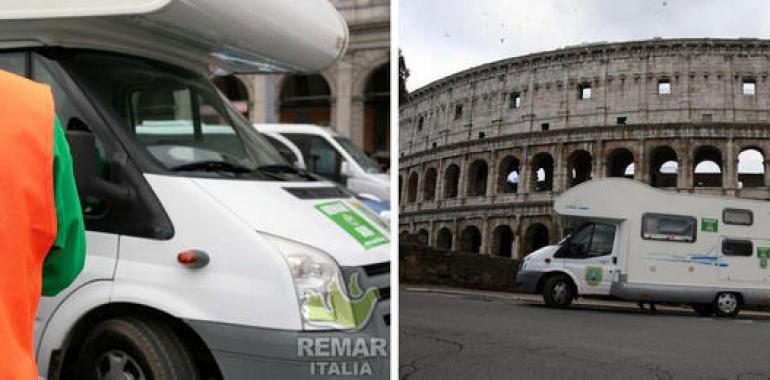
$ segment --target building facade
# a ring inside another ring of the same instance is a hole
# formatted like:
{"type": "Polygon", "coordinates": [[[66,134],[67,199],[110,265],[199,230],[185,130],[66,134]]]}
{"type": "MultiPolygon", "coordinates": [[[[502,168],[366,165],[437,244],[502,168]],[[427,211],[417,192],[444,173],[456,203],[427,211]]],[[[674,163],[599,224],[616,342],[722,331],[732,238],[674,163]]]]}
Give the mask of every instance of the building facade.
{"type": "Polygon", "coordinates": [[[751,39],[656,39],[644,41],[582,45],[494,62],[460,72],[415,90],[400,110],[399,173],[400,209],[400,234],[414,234],[422,242],[442,248],[519,258],[546,244],[554,244],[564,235],[552,210],[553,199],[568,188],[595,177],[627,177],[676,192],[713,194],[770,200],[768,177],[770,142],[770,41],[751,39]]]}
{"type": "Polygon", "coordinates": [[[390,143],[390,88],[389,69],[390,47],[390,0],[331,0],[346,20],[350,31],[348,48],[344,56],[335,64],[319,73],[309,73],[305,75],[241,75],[216,78],[215,82],[244,114],[254,123],[309,123],[329,126],[350,139],[371,155],[383,161],[388,160],[390,143]]]}

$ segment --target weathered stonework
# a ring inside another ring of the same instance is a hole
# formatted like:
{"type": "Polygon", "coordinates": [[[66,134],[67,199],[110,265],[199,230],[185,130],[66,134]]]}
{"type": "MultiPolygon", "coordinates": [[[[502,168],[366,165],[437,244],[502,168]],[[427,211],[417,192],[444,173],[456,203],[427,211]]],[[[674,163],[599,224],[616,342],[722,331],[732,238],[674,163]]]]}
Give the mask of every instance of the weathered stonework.
{"type": "Polygon", "coordinates": [[[585,45],[508,59],[472,68],[439,80],[413,92],[400,110],[400,232],[413,234],[433,245],[520,258],[546,241],[553,244],[563,235],[551,209],[554,197],[582,180],[610,176],[625,176],[673,191],[705,193],[770,200],[767,175],[738,173],[738,154],[750,149],[760,153],[765,174],[770,172],[770,83],[770,41],[753,39],[658,39],[646,41],[585,45]],[[693,171],[700,162],[713,162],[720,172],[708,174],[693,171]],[[508,172],[518,172],[516,188],[506,182],[508,172]],[[582,88],[590,88],[591,98],[581,99],[582,88]],[[675,175],[660,168],[676,163],[675,175]]]}

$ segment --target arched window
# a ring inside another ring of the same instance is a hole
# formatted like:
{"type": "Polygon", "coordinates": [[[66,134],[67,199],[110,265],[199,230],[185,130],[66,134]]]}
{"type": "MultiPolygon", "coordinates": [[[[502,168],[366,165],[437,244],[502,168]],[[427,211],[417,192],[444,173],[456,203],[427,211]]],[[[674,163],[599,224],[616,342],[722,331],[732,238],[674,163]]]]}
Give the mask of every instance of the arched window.
{"type": "Polygon", "coordinates": [[[474,226],[468,226],[462,231],[460,245],[462,251],[476,253],[480,253],[481,240],[481,236],[480,232],[478,228],[474,226]]]}
{"type": "Polygon", "coordinates": [[[568,159],[568,173],[570,181],[570,187],[574,186],[591,179],[592,161],[591,153],[581,149],[572,153],[568,159]]]}
{"type": "Polygon", "coordinates": [[[219,76],[214,78],[213,82],[226,97],[228,98],[235,109],[248,118],[251,104],[248,91],[245,85],[240,79],[233,75],[228,75],[226,76],[219,76]]]}
{"type": "Polygon", "coordinates": [[[498,184],[497,193],[516,193],[518,190],[518,186],[520,178],[520,162],[515,156],[507,156],[499,163],[498,184]]]}
{"type": "Polygon", "coordinates": [[[379,161],[386,163],[389,156],[390,136],[390,78],[389,63],[385,63],[373,71],[369,76],[366,86],[364,96],[365,101],[364,122],[364,151],[374,157],[379,161]]]}
{"type": "Polygon", "coordinates": [[[468,196],[482,196],[486,194],[487,185],[488,169],[486,161],[482,160],[474,160],[469,167],[469,172],[467,192],[468,196]]]}
{"type": "Polygon", "coordinates": [[[633,153],[629,150],[624,148],[617,148],[610,152],[607,159],[607,177],[623,177],[633,179],[635,170],[633,153]]]}
{"type": "Polygon", "coordinates": [[[420,245],[426,245],[426,247],[429,243],[429,236],[428,231],[424,229],[419,229],[417,235],[417,240],[420,245]]]}
{"type": "Polygon", "coordinates": [[[551,191],[553,188],[553,177],[554,161],[550,154],[546,153],[539,153],[533,157],[532,162],[531,182],[533,191],[551,191]]]}
{"type": "Polygon", "coordinates": [[[693,187],[722,187],[722,156],[720,150],[712,146],[703,146],[696,149],[693,162],[694,163],[693,176],[693,187]]]}
{"type": "Polygon", "coordinates": [[[418,174],[414,171],[409,177],[407,191],[407,202],[413,203],[417,201],[418,178],[418,174]]]}
{"type": "Polygon", "coordinates": [[[317,75],[291,75],[286,77],[283,81],[280,94],[280,121],[286,123],[305,123],[329,126],[331,119],[331,94],[329,85],[322,76],[317,75]]]}
{"type": "Polygon", "coordinates": [[[548,245],[549,243],[549,232],[547,227],[539,223],[535,223],[528,227],[525,233],[525,250],[524,254],[527,255],[533,252],[538,249],[548,245]]]}
{"type": "Polygon", "coordinates": [[[753,148],[747,148],[742,150],[738,156],[738,184],[739,188],[748,188],[765,187],[765,158],[763,154],[759,149],[753,148]]]}
{"type": "Polygon", "coordinates": [[[444,180],[444,198],[455,198],[458,196],[459,180],[460,170],[458,166],[452,163],[445,171],[444,180]]]}
{"type": "Polygon", "coordinates": [[[452,235],[451,231],[447,228],[443,226],[438,232],[436,240],[436,247],[441,249],[450,250],[452,249],[452,235]]]}
{"type": "Polygon", "coordinates": [[[437,178],[437,172],[435,168],[429,168],[426,172],[424,177],[423,194],[423,200],[427,201],[431,201],[435,199],[436,188],[437,178]]]}
{"type": "Polygon", "coordinates": [[[512,257],[514,237],[513,232],[509,225],[499,225],[493,232],[493,253],[497,256],[505,257],[510,258],[512,257]]]}
{"type": "Polygon", "coordinates": [[[670,146],[661,146],[653,149],[650,155],[650,174],[651,186],[656,187],[677,187],[678,169],[678,157],[675,151],[670,146]]]}

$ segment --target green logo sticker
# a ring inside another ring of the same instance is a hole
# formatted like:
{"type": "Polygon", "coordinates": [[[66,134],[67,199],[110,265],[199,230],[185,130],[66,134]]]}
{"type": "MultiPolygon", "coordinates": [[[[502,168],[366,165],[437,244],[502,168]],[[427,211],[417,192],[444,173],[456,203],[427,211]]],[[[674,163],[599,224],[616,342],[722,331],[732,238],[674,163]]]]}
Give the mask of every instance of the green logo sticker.
{"type": "Polygon", "coordinates": [[[585,280],[588,285],[592,287],[598,286],[602,280],[603,274],[603,268],[598,266],[586,266],[584,274],[585,280]]]}
{"type": "Polygon", "coordinates": [[[713,218],[702,218],[701,221],[701,231],[708,232],[717,232],[718,230],[718,220],[713,218]]]}
{"type": "Polygon", "coordinates": [[[366,249],[370,249],[374,247],[389,243],[387,236],[360,214],[352,209],[342,201],[333,201],[325,203],[318,204],[314,207],[339,226],[358,242],[366,249]]]}
{"type": "Polygon", "coordinates": [[[374,287],[368,288],[364,293],[358,285],[358,273],[354,273],[351,278],[348,287],[350,294],[350,298],[346,297],[336,281],[329,283],[328,298],[313,294],[309,298],[306,305],[308,321],[323,327],[330,326],[341,329],[360,329],[365,326],[372,314],[379,296],[378,289],[374,287]]]}
{"type": "Polygon", "coordinates": [[[768,260],[770,257],[770,247],[757,247],[757,256],[759,260],[759,264],[762,269],[766,269],[768,264],[768,260]]]}

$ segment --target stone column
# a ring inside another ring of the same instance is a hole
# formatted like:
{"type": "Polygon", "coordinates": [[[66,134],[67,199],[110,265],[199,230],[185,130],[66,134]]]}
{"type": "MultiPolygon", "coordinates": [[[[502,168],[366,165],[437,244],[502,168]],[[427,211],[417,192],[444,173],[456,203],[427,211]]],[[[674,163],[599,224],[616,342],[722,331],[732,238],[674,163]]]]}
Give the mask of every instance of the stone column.
{"type": "Polygon", "coordinates": [[[479,255],[491,255],[490,245],[489,228],[489,222],[488,218],[483,218],[481,224],[481,243],[479,249],[479,255]]]}
{"type": "Polygon", "coordinates": [[[639,141],[638,147],[638,151],[636,155],[634,155],[634,179],[648,184],[650,183],[649,177],[649,169],[647,166],[649,164],[645,158],[646,151],[645,150],[644,141],[643,139],[639,141]]]}
{"type": "Polygon", "coordinates": [[[689,147],[693,144],[689,140],[687,144],[688,148],[683,152],[677,152],[678,158],[677,190],[690,189],[694,188],[693,178],[693,160],[691,152],[689,147]]]}
{"type": "Polygon", "coordinates": [[[531,186],[530,183],[530,178],[532,169],[530,166],[532,160],[529,156],[529,150],[528,146],[524,146],[523,151],[521,156],[519,172],[520,172],[519,182],[517,188],[517,194],[529,194],[531,186]]]}
{"type": "Polygon", "coordinates": [[[498,172],[496,162],[496,155],[490,153],[488,157],[489,157],[487,162],[488,166],[487,184],[486,193],[487,198],[494,197],[497,191],[496,186],[497,182],[497,178],[498,172]]]}
{"type": "Polygon", "coordinates": [[[766,157],[765,156],[764,169],[764,173],[763,178],[764,176],[764,186],[766,187],[770,187],[770,176],[770,158],[766,157]]]}
{"type": "Polygon", "coordinates": [[[723,178],[722,188],[726,193],[728,195],[734,196],[737,188],[737,164],[736,156],[734,153],[734,145],[732,139],[728,139],[725,150],[722,154],[724,165],[722,176],[723,178]]]}
{"type": "Polygon", "coordinates": [[[464,154],[460,166],[460,170],[458,183],[458,187],[457,198],[460,199],[465,199],[467,195],[467,190],[468,170],[468,154],[464,154]]]}
{"type": "Polygon", "coordinates": [[[556,148],[556,152],[553,156],[554,163],[552,185],[552,190],[555,195],[568,187],[569,174],[565,172],[569,170],[569,165],[565,165],[567,157],[564,157],[564,147],[562,143],[558,143],[556,148]]]}
{"type": "Polygon", "coordinates": [[[332,126],[337,132],[344,136],[350,137],[355,143],[359,144],[363,143],[352,139],[352,132],[351,120],[352,108],[352,66],[348,59],[342,58],[336,65],[336,94],[333,95],[335,99],[332,119],[332,126]]]}

